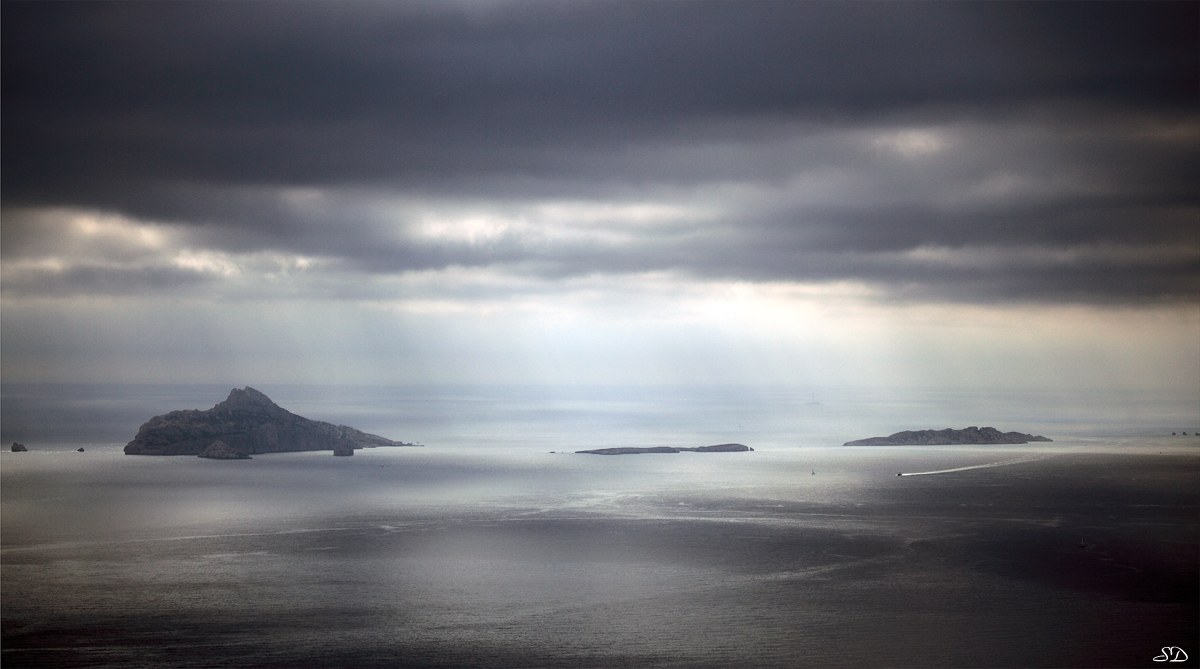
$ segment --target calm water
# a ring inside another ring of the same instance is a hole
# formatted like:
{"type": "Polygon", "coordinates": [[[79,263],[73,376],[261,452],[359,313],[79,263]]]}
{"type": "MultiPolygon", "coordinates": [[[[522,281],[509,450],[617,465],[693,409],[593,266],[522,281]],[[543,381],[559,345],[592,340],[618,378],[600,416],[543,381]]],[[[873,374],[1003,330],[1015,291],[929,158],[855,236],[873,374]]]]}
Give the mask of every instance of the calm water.
{"type": "Polygon", "coordinates": [[[176,408],[211,408],[229,388],[181,387],[4,387],[3,442],[22,440],[31,453],[0,453],[0,568],[4,666],[257,667],[1196,666],[1200,580],[1200,407],[1152,398],[882,393],[842,389],[808,390],[755,389],[351,388],[258,388],[295,413],[426,445],[421,448],[375,449],[336,459],[327,452],[261,455],[249,461],[123,456],[120,449],[146,418],[176,408]],[[1047,434],[1054,444],[1004,447],[841,448],[845,440],[923,427],[965,427],[970,423],[1047,434]],[[604,446],[701,445],[730,441],[752,445],[755,452],[594,457],[563,452],[604,446]],[[1152,661],[1165,645],[1183,648],[1190,662],[1165,665],[1152,661]]]}

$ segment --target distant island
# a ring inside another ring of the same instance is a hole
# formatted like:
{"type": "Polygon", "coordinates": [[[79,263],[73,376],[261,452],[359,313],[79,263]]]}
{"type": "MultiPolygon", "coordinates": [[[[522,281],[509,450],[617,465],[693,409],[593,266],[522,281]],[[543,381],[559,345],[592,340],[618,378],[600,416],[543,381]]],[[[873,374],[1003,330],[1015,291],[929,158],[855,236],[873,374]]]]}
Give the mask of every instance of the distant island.
{"type": "Polygon", "coordinates": [[[726,444],[697,447],[647,447],[643,448],[631,447],[624,447],[575,451],[579,454],[618,455],[656,453],[703,452],[746,452],[755,450],[742,444],[730,443],[726,444]]]}
{"type": "Polygon", "coordinates": [[[876,437],[854,441],[846,442],[844,446],[905,445],[979,445],[1002,444],[1022,444],[1032,442],[1052,442],[1049,438],[1016,432],[1002,432],[992,427],[977,428],[973,426],[958,430],[950,429],[934,430],[902,431],[886,437],[876,437]]]}
{"type": "Polygon", "coordinates": [[[387,446],[413,446],[352,428],[304,418],[279,407],[260,391],[247,387],[232,390],[227,399],[208,410],[181,410],[154,417],[142,425],[134,439],[124,447],[126,455],[190,455],[218,459],[248,459],[251,454],[283,452],[333,450],[335,455],[353,455],[353,449],[387,446]]]}

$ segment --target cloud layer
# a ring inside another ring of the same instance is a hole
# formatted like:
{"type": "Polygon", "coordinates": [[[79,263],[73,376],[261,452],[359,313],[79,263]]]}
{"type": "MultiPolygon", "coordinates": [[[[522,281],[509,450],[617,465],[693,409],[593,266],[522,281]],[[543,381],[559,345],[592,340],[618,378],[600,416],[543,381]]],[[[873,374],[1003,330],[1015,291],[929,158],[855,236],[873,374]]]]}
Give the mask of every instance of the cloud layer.
{"type": "Polygon", "coordinates": [[[696,304],[739,285],[760,296],[833,305],[1071,306],[1196,308],[1200,296],[1200,3],[537,3],[66,3],[6,3],[3,24],[3,295],[8,332],[38,339],[37,313],[67,320],[81,301],[121,300],[150,310],[177,299],[199,310],[242,304],[307,314],[336,305],[363,319],[361,308],[419,313],[546,313],[569,304],[619,319],[646,315],[621,304],[696,304]]]}
{"type": "MultiPolygon", "coordinates": [[[[1200,253],[1196,184],[1200,181],[1196,4],[924,5],[853,3],[657,3],[428,5],[315,3],[189,4],[28,3],[5,7],[4,32],[5,261],[41,260],[23,239],[63,232],[38,226],[47,207],[121,217],[175,237],[180,245],[245,261],[273,252],[373,274],[490,265],[548,278],[579,274],[677,271],[688,276],[810,282],[860,280],[902,295],[958,300],[1196,300],[1200,253]]],[[[220,275],[173,259],[130,264],[126,246],[107,239],[5,281],[13,291],[134,290],[139,283],[168,290],[220,275]]]]}

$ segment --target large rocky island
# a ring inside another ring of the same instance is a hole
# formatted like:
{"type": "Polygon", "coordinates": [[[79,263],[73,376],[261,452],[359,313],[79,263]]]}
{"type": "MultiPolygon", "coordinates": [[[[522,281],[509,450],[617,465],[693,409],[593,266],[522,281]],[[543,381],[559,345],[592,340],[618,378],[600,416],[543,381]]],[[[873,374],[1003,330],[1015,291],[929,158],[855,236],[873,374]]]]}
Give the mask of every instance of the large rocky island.
{"type": "Polygon", "coordinates": [[[953,429],[933,430],[903,431],[884,437],[877,437],[847,442],[844,446],[907,445],[980,445],[1003,444],[1023,444],[1031,442],[1052,442],[1049,438],[1016,432],[1002,432],[992,427],[977,428],[973,426],[958,430],[953,429]]]}
{"type": "Polygon", "coordinates": [[[754,449],[741,444],[730,443],[718,445],[697,447],[624,447],[576,451],[577,454],[620,455],[654,453],[677,453],[685,451],[694,452],[744,452],[753,451],[754,449]]]}
{"type": "Polygon", "coordinates": [[[384,446],[413,446],[347,427],[308,419],[294,414],[278,406],[262,393],[250,387],[232,390],[227,399],[208,410],[181,410],[154,417],[142,425],[134,439],[125,446],[124,453],[130,455],[189,455],[225,459],[246,459],[250,454],[282,452],[332,450],[338,455],[352,455],[354,449],[384,446]]]}

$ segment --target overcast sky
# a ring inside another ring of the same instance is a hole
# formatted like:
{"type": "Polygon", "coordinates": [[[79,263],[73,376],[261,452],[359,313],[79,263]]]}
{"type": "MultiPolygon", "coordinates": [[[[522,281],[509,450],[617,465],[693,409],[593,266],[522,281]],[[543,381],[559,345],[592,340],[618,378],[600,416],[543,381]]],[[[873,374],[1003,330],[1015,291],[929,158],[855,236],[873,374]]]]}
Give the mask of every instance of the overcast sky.
{"type": "Polygon", "coordinates": [[[1198,3],[541,3],[487,2],[3,3],[2,381],[409,383],[413,382],[911,384],[1148,388],[1200,395],[1200,8],[1198,3]]]}

